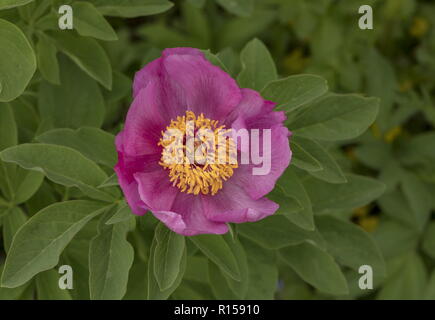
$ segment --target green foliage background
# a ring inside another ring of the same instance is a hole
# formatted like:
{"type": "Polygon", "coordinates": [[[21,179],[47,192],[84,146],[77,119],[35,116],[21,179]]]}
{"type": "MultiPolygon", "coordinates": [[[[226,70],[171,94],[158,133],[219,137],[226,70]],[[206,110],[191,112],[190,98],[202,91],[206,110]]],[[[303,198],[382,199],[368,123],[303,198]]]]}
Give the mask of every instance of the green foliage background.
{"type": "Polygon", "coordinates": [[[0,0],[0,220],[2,244],[0,248],[1,299],[412,299],[435,299],[435,223],[433,217],[435,206],[435,29],[435,5],[434,1],[400,0],[159,0],[0,0]],[[232,75],[241,86],[256,89],[266,98],[275,101],[288,117],[286,124],[294,134],[290,142],[294,159],[269,197],[281,205],[277,214],[259,222],[231,226],[231,232],[223,236],[211,235],[184,237],[170,231],[149,214],[139,218],[132,215],[122,196],[112,169],[117,160],[113,138],[120,130],[131,100],[131,80],[135,71],[160,55],[162,48],[188,46],[203,49],[208,59],[232,75]],[[72,265],[74,272],[74,290],[60,290],[58,267],[65,264],[72,265]],[[372,5],[374,14],[374,30],[360,30],[358,8],[364,4],[372,5]],[[73,6],[74,30],[59,30],[59,7],[65,4],[73,6]],[[361,290],[358,286],[360,265],[371,265],[374,275],[374,290],[361,290]]]}

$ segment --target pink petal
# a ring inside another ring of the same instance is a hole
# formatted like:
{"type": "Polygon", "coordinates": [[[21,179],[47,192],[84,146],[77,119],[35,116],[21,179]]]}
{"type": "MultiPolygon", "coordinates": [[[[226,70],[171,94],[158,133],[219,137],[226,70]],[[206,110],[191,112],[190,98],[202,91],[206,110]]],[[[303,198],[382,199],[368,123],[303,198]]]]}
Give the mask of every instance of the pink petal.
{"type": "Polygon", "coordinates": [[[164,116],[160,107],[158,92],[158,85],[156,81],[151,81],[146,88],[142,89],[135,98],[128,112],[124,127],[124,133],[123,144],[124,152],[130,155],[140,156],[161,153],[161,147],[157,145],[162,133],[170,122],[164,116]]]}
{"type": "Polygon", "coordinates": [[[237,113],[237,119],[234,123],[238,124],[232,127],[236,129],[242,128],[251,129],[257,129],[270,128],[278,124],[282,125],[286,118],[284,111],[273,111],[276,103],[266,100],[264,100],[259,93],[251,89],[241,89],[242,95],[242,100],[234,113],[237,113]]]}
{"type": "Polygon", "coordinates": [[[146,173],[142,172],[138,172],[133,175],[138,184],[140,197],[144,204],[152,211],[169,211],[177,195],[181,191],[176,187],[172,186],[167,172],[162,169],[146,173]]]}
{"type": "Polygon", "coordinates": [[[207,117],[214,120],[224,120],[226,116],[236,108],[241,99],[241,92],[235,81],[226,73],[218,67],[211,64],[199,50],[190,48],[174,48],[165,50],[162,57],[149,64],[136,74],[133,86],[133,91],[135,96],[152,82],[158,82],[158,88],[160,97],[161,105],[160,111],[171,120],[178,115],[184,114],[184,110],[191,110],[198,115],[202,113],[207,117]]]}
{"type": "Polygon", "coordinates": [[[267,198],[263,198],[256,200],[252,199],[241,187],[233,183],[229,180],[225,184],[222,190],[213,196],[203,197],[203,202],[205,209],[207,218],[213,221],[220,222],[227,222],[240,223],[257,221],[273,214],[280,206],[267,198]]]}
{"type": "Polygon", "coordinates": [[[186,236],[191,236],[201,234],[223,234],[228,232],[228,226],[222,222],[215,222],[208,219],[205,215],[203,205],[201,199],[202,196],[197,196],[179,192],[170,211],[161,211],[153,212],[154,215],[173,231],[186,236]]]}
{"type": "Polygon", "coordinates": [[[118,162],[114,168],[117,175],[119,184],[122,189],[127,201],[133,212],[138,215],[144,215],[148,209],[144,204],[139,195],[138,190],[138,185],[133,175],[137,172],[144,172],[153,171],[162,168],[157,164],[160,157],[160,154],[152,155],[147,155],[138,157],[132,156],[128,156],[124,151],[124,133],[122,130],[116,137],[115,141],[118,154],[118,162]]]}
{"type": "MultiPolygon", "coordinates": [[[[290,149],[289,141],[288,137],[290,133],[287,128],[277,125],[271,129],[271,154],[270,172],[265,175],[253,175],[253,167],[259,167],[262,165],[246,164],[242,164],[240,163],[238,168],[234,170],[234,174],[230,179],[232,183],[240,185],[253,199],[258,199],[266,195],[273,190],[276,182],[288,166],[291,160],[292,153],[290,149]]],[[[259,141],[262,141],[261,136],[259,141]]]]}

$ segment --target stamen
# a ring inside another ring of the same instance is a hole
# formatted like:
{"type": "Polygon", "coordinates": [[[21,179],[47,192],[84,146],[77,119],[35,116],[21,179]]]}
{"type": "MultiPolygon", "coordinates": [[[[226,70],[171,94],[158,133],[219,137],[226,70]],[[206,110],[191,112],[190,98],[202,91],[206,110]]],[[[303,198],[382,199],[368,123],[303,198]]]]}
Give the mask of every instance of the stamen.
{"type": "Polygon", "coordinates": [[[237,155],[234,140],[228,135],[232,130],[226,129],[224,125],[219,126],[219,121],[205,118],[202,112],[198,117],[191,111],[186,111],[184,116],[178,116],[176,120],[172,120],[166,131],[162,133],[162,137],[157,144],[163,147],[161,159],[159,163],[164,169],[169,171],[169,178],[173,185],[180,189],[181,192],[197,195],[201,193],[205,195],[209,194],[214,195],[223,187],[223,182],[229,179],[234,174],[234,169],[238,167],[237,160],[237,155]],[[195,138],[195,143],[186,147],[187,137],[195,138]],[[206,129],[209,135],[201,135],[199,138],[194,135],[199,132],[204,132],[206,129]],[[179,136],[174,136],[169,133],[175,131],[179,133],[179,136]],[[190,120],[194,125],[192,129],[192,125],[186,125],[190,120]],[[192,146],[195,150],[190,150],[192,146]]]}

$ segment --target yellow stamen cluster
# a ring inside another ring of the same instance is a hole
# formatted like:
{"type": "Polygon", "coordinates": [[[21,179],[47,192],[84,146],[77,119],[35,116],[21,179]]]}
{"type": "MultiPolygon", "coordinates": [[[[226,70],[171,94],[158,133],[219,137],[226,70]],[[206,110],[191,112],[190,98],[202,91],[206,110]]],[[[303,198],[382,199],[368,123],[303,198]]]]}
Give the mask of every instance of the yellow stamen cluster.
{"type": "Polygon", "coordinates": [[[179,116],[173,120],[163,133],[158,145],[163,147],[161,159],[159,163],[165,170],[169,170],[170,181],[183,192],[190,194],[198,195],[200,192],[205,195],[209,194],[214,195],[223,187],[223,182],[229,179],[234,174],[234,169],[238,167],[237,160],[237,154],[235,148],[235,143],[228,133],[232,132],[223,125],[219,126],[218,121],[205,118],[203,114],[197,116],[191,111],[187,111],[185,116],[179,116]],[[182,134],[177,136],[172,134],[175,131],[182,134]]]}

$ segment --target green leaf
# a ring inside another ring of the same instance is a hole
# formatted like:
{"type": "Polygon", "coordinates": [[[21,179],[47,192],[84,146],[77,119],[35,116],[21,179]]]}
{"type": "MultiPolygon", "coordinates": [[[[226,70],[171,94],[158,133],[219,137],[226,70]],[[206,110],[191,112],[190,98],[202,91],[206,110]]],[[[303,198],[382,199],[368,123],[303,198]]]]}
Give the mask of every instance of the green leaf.
{"type": "Polygon", "coordinates": [[[107,179],[107,175],[96,164],[73,149],[61,146],[45,144],[23,144],[5,150],[0,153],[0,157],[3,161],[15,163],[26,169],[42,172],[52,181],[69,187],[76,186],[83,192],[90,197],[105,201],[113,201],[113,196],[96,188],[107,179]]]}
{"type": "Polygon", "coordinates": [[[421,222],[426,221],[426,215],[420,216],[419,213],[421,212],[415,212],[412,210],[403,193],[400,189],[398,189],[391,192],[385,194],[378,199],[378,203],[382,212],[394,219],[402,222],[406,224],[408,228],[410,227],[414,230],[419,230],[421,231],[425,224],[421,222]]]}
{"type": "Polygon", "coordinates": [[[90,297],[93,300],[116,300],[121,299],[126,294],[128,279],[128,275],[134,259],[134,251],[132,246],[126,239],[130,224],[129,220],[113,224],[106,224],[107,220],[113,213],[109,211],[100,221],[98,228],[98,234],[91,242],[89,252],[89,275],[90,297]]]}
{"type": "Polygon", "coordinates": [[[277,185],[272,192],[267,195],[267,198],[279,204],[279,207],[275,214],[281,214],[285,216],[293,223],[294,223],[300,227],[310,230],[314,229],[313,221],[310,222],[310,218],[305,215],[306,211],[299,200],[289,195],[284,192],[281,186],[277,185]]]}
{"type": "Polygon", "coordinates": [[[286,263],[290,265],[295,272],[304,280],[322,292],[340,295],[348,293],[348,288],[346,280],[339,267],[331,256],[323,250],[307,241],[298,245],[287,247],[279,250],[280,255],[286,263]]]}
{"type": "Polygon", "coordinates": [[[435,150],[434,146],[435,136],[435,132],[431,131],[416,135],[411,138],[404,143],[399,146],[398,154],[400,161],[407,165],[411,165],[420,164],[426,162],[433,162],[435,159],[435,150]]]}
{"type": "MultiPolygon", "coordinates": [[[[291,140],[291,146],[297,145],[301,148],[313,158],[320,164],[321,168],[320,170],[307,170],[305,164],[305,168],[298,166],[292,158],[293,163],[300,168],[305,170],[309,172],[312,176],[330,183],[343,183],[348,182],[344,174],[339,166],[335,160],[323,146],[317,142],[313,140],[307,139],[302,137],[294,136],[291,140]]],[[[291,151],[294,151],[293,147],[291,151]]]]}
{"type": "Polygon", "coordinates": [[[229,245],[222,236],[218,235],[199,235],[188,238],[213,262],[225,273],[232,278],[239,281],[241,280],[241,275],[237,260],[232,251],[229,245]]]}
{"type": "Polygon", "coordinates": [[[42,173],[35,171],[30,171],[24,170],[20,168],[17,168],[16,173],[16,177],[15,179],[17,183],[14,189],[14,196],[12,200],[14,204],[20,204],[25,202],[31,198],[37,191],[43,182],[44,176],[42,173]]]}
{"type": "Polygon", "coordinates": [[[235,293],[231,290],[223,273],[218,266],[215,265],[212,261],[208,260],[208,270],[209,280],[208,282],[212,284],[211,287],[213,293],[217,300],[237,300],[238,298],[235,293]]]}
{"type": "Polygon", "coordinates": [[[217,299],[244,299],[248,292],[249,280],[249,270],[247,256],[243,247],[239,240],[234,238],[229,232],[223,237],[226,242],[237,259],[238,267],[240,271],[241,279],[237,281],[230,277],[220,269],[216,264],[209,260],[208,269],[209,280],[212,284],[212,290],[217,299]]]}
{"type": "Polygon", "coordinates": [[[422,248],[425,253],[430,256],[430,257],[435,259],[435,222],[433,221],[428,224],[428,225],[423,237],[422,248]]]}
{"type": "Polygon", "coordinates": [[[91,1],[103,15],[111,16],[115,16],[127,18],[132,18],[136,17],[152,15],[164,12],[170,9],[173,5],[170,1],[164,0],[97,0],[91,0],[91,1]]]}
{"type": "Polygon", "coordinates": [[[113,169],[117,161],[117,154],[115,148],[115,137],[111,134],[98,128],[84,127],[76,130],[68,129],[55,129],[44,133],[36,138],[36,140],[42,143],[59,145],[62,146],[69,147],[78,151],[91,160],[99,164],[103,164],[113,169]]]}
{"type": "Polygon", "coordinates": [[[130,270],[126,294],[124,295],[123,300],[146,300],[148,296],[147,287],[148,287],[147,276],[147,264],[140,259],[135,259],[133,264],[130,270]]]}
{"type": "Polygon", "coordinates": [[[186,1],[181,5],[183,19],[185,26],[187,32],[198,39],[201,43],[201,47],[206,48],[210,48],[211,38],[211,33],[210,22],[205,12],[196,6],[186,1]]]}
{"type": "Polygon", "coordinates": [[[30,199],[26,201],[25,206],[29,214],[33,215],[42,209],[56,202],[57,202],[56,196],[57,196],[53,188],[48,181],[43,181],[40,187],[36,192],[30,199]]]}
{"type": "Polygon", "coordinates": [[[1,189],[3,195],[8,201],[5,202],[8,203],[4,206],[9,206],[9,203],[14,196],[14,187],[13,183],[14,175],[16,169],[15,165],[10,163],[6,163],[0,160],[0,191],[1,189]]]}
{"type": "Polygon", "coordinates": [[[74,27],[80,35],[84,36],[88,36],[103,40],[110,41],[117,40],[118,38],[115,32],[111,26],[106,20],[101,13],[97,10],[93,4],[88,2],[79,1],[73,3],[72,6],[74,14],[74,27]]]}
{"type": "Polygon", "coordinates": [[[206,0],[187,0],[187,2],[193,5],[198,8],[203,8],[204,4],[205,4],[206,0]]]}
{"type": "Polygon", "coordinates": [[[269,249],[277,249],[292,245],[296,245],[308,240],[312,241],[322,247],[324,246],[324,241],[317,231],[308,231],[301,228],[292,223],[285,217],[278,215],[274,215],[254,223],[246,223],[239,225],[237,229],[239,233],[263,247],[269,249]]]}
{"type": "Polygon", "coordinates": [[[61,260],[58,266],[63,265],[70,265],[73,271],[73,290],[68,291],[74,300],[90,300],[89,287],[89,249],[91,241],[97,233],[98,219],[93,219],[86,224],[75,236],[62,253],[61,260]]]}
{"type": "Polygon", "coordinates": [[[154,238],[151,245],[150,254],[151,259],[148,263],[148,300],[164,300],[168,298],[175,290],[179,286],[181,282],[186,269],[187,256],[186,249],[184,252],[180,265],[180,269],[177,277],[175,281],[170,288],[163,291],[161,291],[157,282],[155,275],[154,266],[154,262],[155,254],[154,254],[157,243],[155,238],[154,238]]]}
{"type": "Polygon", "coordinates": [[[320,216],[316,218],[316,225],[325,241],[327,246],[327,250],[331,253],[340,264],[347,266],[358,272],[360,266],[365,265],[369,265],[373,268],[373,272],[375,279],[375,287],[378,281],[382,280],[386,272],[385,262],[379,248],[369,234],[357,226],[350,222],[346,222],[330,216],[320,216]]]}
{"type": "Polygon", "coordinates": [[[170,288],[175,282],[180,271],[180,267],[185,248],[185,241],[184,237],[171,231],[163,224],[159,224],[155,231],[156,246],[154,252],[154,274],[161,291],[164,291],[170,288]]]}
{"type": "Polygon", "coordinates": [[[38,68],[44,78],[51,83],[59,85],[60,83],[60,74],[59,65],[57,57],[57,48],[44,33],[38,33],[38,41],[36,47],[37,60],[38,64],[38,68]]]}
{"type": "MultiPolygon", "coordinates": [[[[0,102],[5,102],[13,100],[17,97],[22,94],[32,77],[36,69],[36,58],[30,43],[20,29],[13,24],[0,18],[0,50],[2,58],[0,61],[0,102]]],[[[8,7],[9,1],[3,6],[8,7]]],[[[2,3],[0,1],[0,8],[2,7],[2,3]]]]}
{"type": "Polygon", "coordinates": [[[432,207],[432,200],[433,194],[426,188],[424,184],[415,174],[403,172],[401,176],[401,187],[411,210],[413,213],[415,224],[421,231],[425,225],[430,218],[430,214],[432,207]]]}
{"type": "MultiPolygon", "coordinates": [[[[29,284],[28,283],[21,286],[14,288],[6,288],[0,287],[0,300],[17,300],[21,299],[24,293],[29,286],[29,284]]],[[[0,265],[0,274],[2,274],[4,265],[0,265]]]]}
{"type": "Polygon", "coordinates": [[[21,285],[25,283],[38,273],[49,269],[57,265],[61,253],[77,232],[90,220],[105,210],[100,203],[88,201],[74,200],[54,204],[40,211],[25,223],[19,230],[14,238],[8,255],[7,256],[1,282],[3,287],[13,288],[21,285]]]}
{"type": "Polygon", "coordinates": [[[97,187],[100,188],[104,188],[113,186],[117,186],[119,183],[118,184],[118,179],[116,174],[117,173],[113,174],[109,177],[101,184],[97,187]]]}
{"type": "Polygon", "coordinates": [[[393,272],[390,272],[389,277],[377,295],[377,299],[382,300],[419,300],[424,298],[426,285],[428,280],[427,270],[420,256],[416,252],[411,252],[402,257],[397,257],[395,262],[397,265],[393,272]]]}
{"type": "Polygon", "coordinates": [[[249,269],[248,274],[249,281],[247,293],[245,297],[246,300],[273,300],[275,293],[278,280],[278,270],[276,264],[276,255],[274,251],[265,249],[255,244],[254,242],[244,239],[242,243],[247,255],[249,269]]]}
{"type": "Polygon", "coordinates": [[[18,135],[19,141],[29,141],[33,138],[39,124],[39,116],[36,111],[32,103],[22,97],[16,99],[10,103],[13,112],[18,131],[18,135]]]}
{"type": "MultiPolygon", "coordinates": [[[[18,142],[18,135],[17,126],[14,115],[11,108],[9,104],[5,103],[0,103],[0,151],[12,146],[16,145],[18,142]]],[[[9,200],[14,197],[14,188],[13,183],[16,166],[12,164],[8,164],[0,161],[0,189],[5,197],[9,200]]]]}
{"type": "Polygon", "coordinates": [[[357,208],[367,204],[381,196],[385,189],[385,185],[371,178],[350,174],[346,176],[348,183],[336,184],[331,184],[308,176],[308,177],[304,179],[303,184],[313,204],[313,211],[317,213],[325,213],[332,212],[336,210],[357,208]]]}
{"type": "Polygon", "coordinates": [[[431,191],[426,186],[415,174],[403,170],[395,173],[400,183],[400,188],[394,190],[382,196],[379,200],[379,204],[382,210],[388,215],[405,223],[420,232],[422,232],[426,224],[429,219],[432,205],[432,200],[431,191]]]}
{"type": "Polygon", "coordinates": [[[395,160],[394,159],[390,159],[390,160],[384,163],[379,175],[378,179],[386,185],[386,187],[385,194],[389,193],[395,190],[396,190],[397,187],[400,181],[400,177],[403,170],[399,163],[395,160]]]}
{"type": "MultiPolygon", "coordinates": [[[[156,23],[154,24],[147,24],[141,27],[138,31],[139,35],[145,37],[147,41],[155,47],[163,48],[172,46],[173,47],[202,47],[201,39],[198,39],[192,35],[184,33],[167,25],[160,23],[156,23]]],[[[157,53],[150,51],[151,57],[157,53]]],[[[145,56],[146,62],[144,63],[148,63],[149,57],[145,56]]]]}
{"type": "Polygon", "coordinates": [[[356,95],[347,95],[331,94],[314,103],[292,121],[289,125],[294,134],[309,138],[324,140],[342,140],[354,138],[360,135],[373,123],[376,118],[379,106],[379,99],[375,98],[367,98],[356,95]]]}
{"type": "Polygon", "coordinates": [[[118,71],[114,71],[113,76],[113,85],[111,91],[105,90],[103,93],[104,97],[107,102],[116,102],[126,97],[131,95],[132,81],[129,77],[122,73],[118,71]]]}
{"type": "Polygon", "coordinates": [[[431,275],[428,282],[425,292],[425,300],[435,300],[435,271],[432,271],[431,275]]]}
{"type": "Polygon", "coordinates": [[[12,146],[16,145],[18,142],[18,135],[17,128],[13,112],[10,105],[6,103],[0,103],[0,151],[12,146]]]}
{"type": "Polygon", "coordinates": [[[74,61],[83,71],[96,80],[109,90],[111,90],[112,84],[112,70],[109,58],[104,50],[98,42],[92,38],[76,36],[71,32],[65,31],[63,32],[49,32],[48,35],[54,40],[57,47],[61,51],[74,61]]]}
{"type": "Polygon", "coordinates": [[[53,269],[39,273],[36,277],[36,289],[38,300],[71,300],[71,296],[67,289],[60,289],[58,283],[60,275],[53,269]]]}
{"type": "Polygon", "coordinates": [[[35,0],[0,0],[0,10],[8,9],[16,7],[25,5],[35,0]]]}
{"type": "Polygon", "coordinates": [[[259,91],[269,82],[277,79],[277,73],[274,61],[267,48],[259,39],[253,39],[242,49],[241,56],[242,70],[237,79],[238,82],[241,87],[250,88],[259,91]]]}
{"type": "Polygon", "coordinates": [[[291,144],[292,157],[291,161],[292,165],[294,165],[299,168],[306,171],[318,171],[323,170],[323,168],[319,161],[316,160],[310,153],[305,150],[303,146],[296,141],[292,137],[291,144]]]}
{"type": "Polygon", "coordinates": [[[15,235],[22,225],[24,225],[28,218],[21,208],[17,207],[12,207],[14,208],[7,209],[2,219],[3,227],[3,241],[5,252],[8,253],[12,242],[15,235]]]}
{"type": "Polygon", "coordinates": [[[379,97],[380,99],[379,119],[382,120],[377,122],[379,124],[381,131],[385,131],[389,125],[390,115],[391,115],[390,111],[393,106],[394,101],[398,87],[398,79],[396,79],[396,73],[391,62],[381,55],[376,48],[372,47],[366,50],[365,54],[361,55],[361,68],[366,85],[366,91],[368,95],[379,97]]]}
{"type": "Polygon", "coordinates": [[[282,189],[285,195],[292,198],[297,200],[302,207],[302,209],[293,213],[286,214],[286,217],[293,223],[297,225],[302,228],[309,230],[314,230],[314,222],[313,217],[312,206],[311,201],[300,179],[291,169],[287,169],[280,178],[277,183],[282,189]]]}
{"type": "Polygon", "coordinates": [[[216,0],[216,2],[229,12],[239,16],[245,17],[251,15],[253,11],[254,7],[254,5],[253,0],[216,0]]]}
{"type": "Polygon", "coordinates": [[[392,162],[391,159],[393,157],[393,153],[390,144],[386,144],[385,141],[379,140],[374,140],[365,142],[359,145],[353,150],[357,159],[365,165],[376,170],[385,170],[387,166],[385,164],[388,162],[392,162]]]}
{"type": "Polygon", "coordinates": [[[241,64],[239,54],[235,52],[235,50],[229,47],[226,48],[218,52],[217,55],[218,58],[228,70],[228,73],[234,78],[236,78],[241,68],[241,64]]]}
{"type": "Polygon", "coordinates": [[[210,50],[201,50],[205,56],[207,60],[213,64],[214,65],[219,67],[224,71],[228,73],[230,72],[217,55],[213,54],[210,50]]]}
{"type": "Polygon", "coordinates": [[[387,218],[383,218],[373,234],[373,236],[385,259],[392,258],[416,248],[420,237],[419,233],[414,228],[410,228],[406,225],[397,220],[387,218]]]}
{"type": "Polygon", "coordinates": [[[216,299],[208,283],[202,282],[195,280],[188,279],[184,279],[183,281],[177,289],[173,294],[172,298],[176,299],[176,300],[180,299],[193,300],[212,300],[216,299]]]}
{"type": "MultiPolygon", "coordinates": [[[[197,280],[197,281],[206,282],[208,281],[209,274],[208,273],[208,260],[205,256],[199,255],[195,255],[189,254],[189,249],[187,249],[188,253],[187,266],[186,271],[184,275],[184,279],[197,280]]],[[[186,246],[192,245],[192,248],[196,249],[195,245],[191,242],[186,242],[186,246]]]]}
{"type": "Polygon", "coordinates": [[[2,218],[7,211],[8,208],[6,207],[8,204],[4,199],[0,197],[0,227],[1,227],[3,223],[2,218]]]}
{"type": "Polygon", "coordinates": [[[247,294],[248,290],[249,282],[249,269],[247,257],[246,253],[243,246],[240,241],[231,234],[227,232],[227,234],[223,236],[225,240],[229,246],[234,256],[237,257],[238,269],[239,267],[241,277],[239,281],[227,276],[225,273],[224,276],[225,277],[230,289],[231,289],[239,299],[244,299],[247,294]]]}
{"type": "Polygon", "coordinates": [[[38,107],[42,118],[52,126],[57,127],[77,128],[86,126],[99,127],[103,124],[105,111],[104,101],[99,86],[76,66],[64,56],[61,61],[61,81],[62,85],[58,86],[44,81],[40,84],[38,95],[38,107]]]}
{"type": "Polygon", "coordinates": [[[254,37],[262,30],[264,30],[271,24],[275,17],[275,12],[263,10],[265,11],[256,11],[251,16],[232,19],[230,19],[222,25],[218,34],[217,42],[219,48],[234,47],[238,47],[243,46],[246,42],[254,37]]]}
{"type": "Polygon", "coordinates": [[[126,221],[132,219],[134,216],[131,211],[130,207],[128,205],[125,201],[121,201],[117,207],[117,208],[114,214],[107,220],[106,224],[113,224],[126,221]]]}
{"type": "Polygon", "coordinates": [[[302,106],[311,102],[315,99],[325,94],[328,89],[327,81],[321,76],[304,74],[305,75],[294,75],[286,78],[273,81],[268,83],[265,88],[261,91],[261,95],[266,99],[277,103],[280,110],[288,111],[292,111],[302,106]]]}

